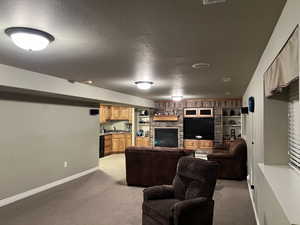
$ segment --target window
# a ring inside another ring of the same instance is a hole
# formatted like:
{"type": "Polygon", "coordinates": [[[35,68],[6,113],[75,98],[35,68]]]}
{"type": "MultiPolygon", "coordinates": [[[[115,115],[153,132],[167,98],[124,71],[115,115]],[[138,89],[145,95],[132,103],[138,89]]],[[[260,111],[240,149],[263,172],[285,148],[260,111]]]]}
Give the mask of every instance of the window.
{"type": "Polygon", "coordinates": [[[293,167],[299,170],[300,170],[300,114],[299,93],[299,80],[297,80],[291,84],[289,88],[289,94],[288,115],[288,134],[289,154],[289,164],[293,167]]]}

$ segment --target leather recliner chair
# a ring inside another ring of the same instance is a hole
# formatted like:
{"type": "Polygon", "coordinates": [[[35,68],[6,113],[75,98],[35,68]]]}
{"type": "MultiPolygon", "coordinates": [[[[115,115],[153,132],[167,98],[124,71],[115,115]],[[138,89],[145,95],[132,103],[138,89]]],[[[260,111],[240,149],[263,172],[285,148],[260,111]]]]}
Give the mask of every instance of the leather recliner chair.
{"type": "Polygon", "coordinates": [[[227,151],[212,153],[207,155],[207,159],[209,160],[218,162],[220,166],[219,169],[218,178],[223,179],[232,179],[241,180],[246,179],[247,175],[247,147],[246,143],[244,139],[238,139],[234,141],[229,145],[229,149],[227,151]]]}
{"type": "Polygon", "coordinates": [[[176,175],[171,186],[164,185],[151,187],[144,190],[144,196],[142,220],[142,225],[213,225],[213,219],[214,203],[213,196],[217,177],[218,163],[189,157],[184,157],[179,160],[176,175]]]}

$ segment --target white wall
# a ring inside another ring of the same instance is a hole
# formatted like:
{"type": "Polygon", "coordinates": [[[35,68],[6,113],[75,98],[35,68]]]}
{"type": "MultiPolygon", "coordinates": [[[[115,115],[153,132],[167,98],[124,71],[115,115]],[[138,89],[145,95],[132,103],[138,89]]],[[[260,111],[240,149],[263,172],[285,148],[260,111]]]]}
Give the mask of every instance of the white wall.
{"type": "Polygon", "coordinates": [[[20,101],[0,100],[0,200],[52,182],[98,166],[99,136],[99,129],[98,116],[89,116],[89,108],[77,106],[59,105],[44,103],[36,103],[20,101]],[[64,161],[68,161],[68,167],[64,169],[64,161]]]}
{"type": "Polygon", "coordinates": [[[255,186],[254,198],[261,225],[289,224],[285,217],[282,209],[272,193],[267,190],[271,190],[258,167],[258,163],[273,164],[286,164],[288,151],[287,148],[287,103],[274,100],[267,100],[264,98],[263,77],[264,73],[277,55],[300,20],[300,0],[287,0],[286,5],[265,50],[249,85],[243,97],[243,103],[245,107],[248,103],[248,99],[251,95],[255,97],[256,109],[255,113],[248,115],[246,120],[247,128],[245,133],[249,149],[249,156],[250,160],[249,167],[249,171],[252,171],[251,177],[255,186]],[[254,144],[250,144],[253,140],[254,144]]]}
{"type": "Polygon", "coordinates": [[[0,64],[0,86],[13,88],[26,89],[24,90],[39,92],[71,97],[94,100],[95,101],[100,101],[116,103],[125,104],[144,107],[154,108],[154,102],[148,99],[143,98],[118,92],[92,86],[76,82],[75,83],[71,83],[67,80],[47,75],[17,68],[0,64]]]}

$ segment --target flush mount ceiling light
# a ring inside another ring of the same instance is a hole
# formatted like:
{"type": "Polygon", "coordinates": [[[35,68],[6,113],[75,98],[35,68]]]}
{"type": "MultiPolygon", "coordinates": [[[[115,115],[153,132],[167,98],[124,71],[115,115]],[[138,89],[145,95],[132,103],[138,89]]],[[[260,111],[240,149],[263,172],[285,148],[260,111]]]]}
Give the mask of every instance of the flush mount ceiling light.
{"type": "Polygon", "coordinates": [[[203,0],[203,5],[208,5],[213,4],[222,3],[226,2],[226,0],[203,0]]]}
{"type": "Polygon", "coordinates": [[[210,64],[201,62],[200,63],[196,63],[192,65],[192,68],[197,69],[203,69],[211,67],[210,66],[210,64]]]}
{"type": "Polygon", "coordinates": [[[231,81],[231,77],[223,77],[223,82],[226,82],[224,83],[229,82],[231,81]]]}
{"type": "Polygon", "coordinates": [[[11,38],[15,45],[25,50],[32,51],[39,51],[45,49],[49,44],[50,43],[54,41],[54,37],[50,34],[46,32],[39,30],[31,28],[21,27],[10,27],[5,30],[5,33],[11,38]]]}
{"type": "Polygon", "coordinates": [[[183,96],[172,96],[172,100],[175,101],[181,101],[183,98],[183,96]]]}
{"type": "Polygon", "coordinates": [[[135,84],[139,89],[146,90],[151,88],[153,84],[153,82],[149,81],[136,81],[135,84]]]}
{"type": "Polygon", "coordinates": [[[95,83],[91,80],[88,80],[86,81],[82,82],[88,84],[92,84],[95,83]]]}

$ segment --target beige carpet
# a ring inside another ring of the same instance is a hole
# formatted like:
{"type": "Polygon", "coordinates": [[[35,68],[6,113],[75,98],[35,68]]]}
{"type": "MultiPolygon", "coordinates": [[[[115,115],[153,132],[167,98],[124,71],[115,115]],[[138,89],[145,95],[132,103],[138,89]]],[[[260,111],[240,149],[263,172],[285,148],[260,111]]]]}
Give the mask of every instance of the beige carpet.
{"type": "MultiPolygon", "coordinates": [[[[142,188],[132,187],[125,186],[125,174],[124,155],[120,154],[106,157],[100,160],[99,171],[76,180],[44,192],[0,209],[0,224],[7,225],[141,225],[142,188]]],[[[247,188],[246,182],[220,180],[217,185],[215,196],[215,216],[214,225],[256,225],[247,188]]]]}

